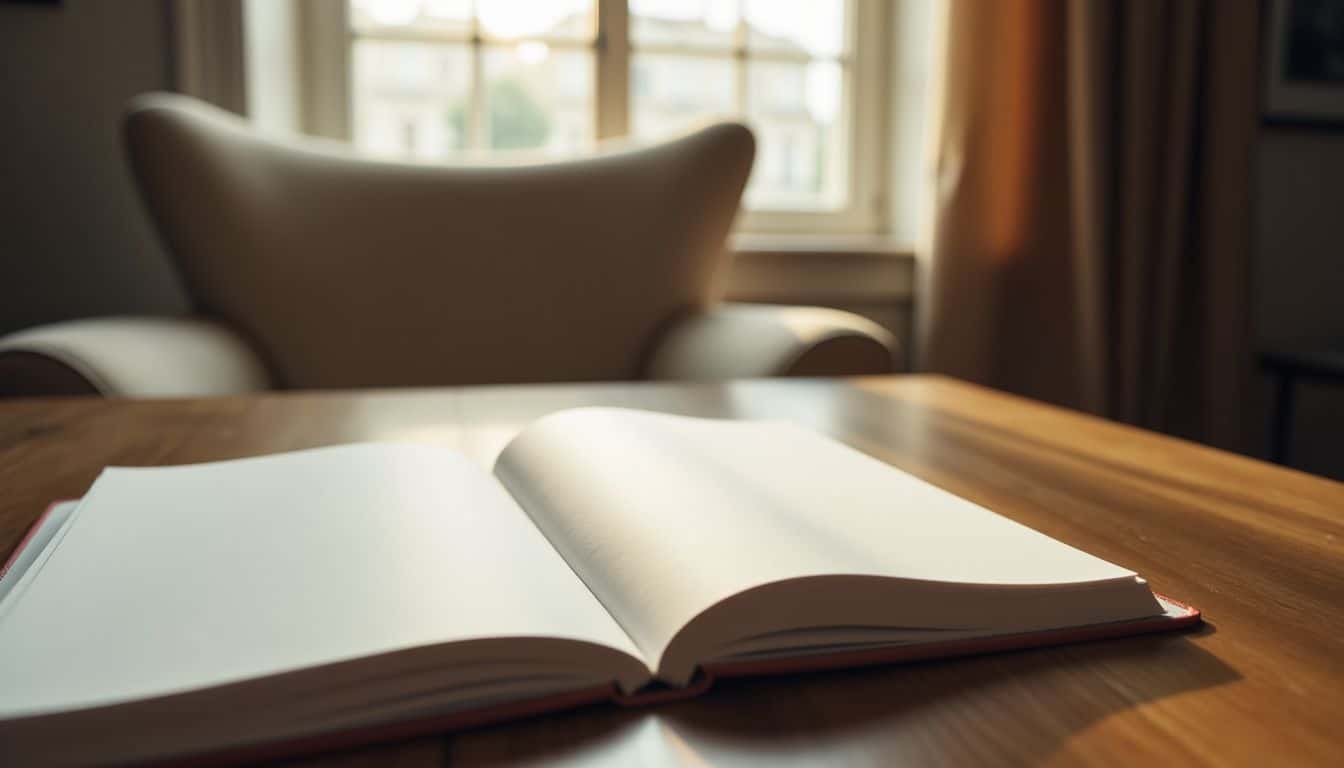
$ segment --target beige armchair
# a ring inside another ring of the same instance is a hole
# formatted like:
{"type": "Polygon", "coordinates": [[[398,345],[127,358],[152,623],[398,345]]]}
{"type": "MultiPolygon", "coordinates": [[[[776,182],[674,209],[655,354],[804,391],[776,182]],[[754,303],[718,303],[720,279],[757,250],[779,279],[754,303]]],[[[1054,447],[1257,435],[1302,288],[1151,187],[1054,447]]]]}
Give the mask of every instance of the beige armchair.
{"type": "Polygon", "coordinates": [[[208,395],[271,388],[311,388],[875,373],[892,369],[894,339],[876,324],[847,313],[815,308],[725,304],[715,300],[724,265],[724,244],[751,166],[755,143],[748,128],[719,124],[659,146],[613,151],[571,162],[519,166],[433,167],[371,161],[349,156],[341,145],[264,137],[234,116],[185,97],[154,93],[133,101],[124,124],[128,153],[144,199],[182,274],[199,316],[191,319],[99,318],[31,329],[0,339],[0,394],[208,395]]]}

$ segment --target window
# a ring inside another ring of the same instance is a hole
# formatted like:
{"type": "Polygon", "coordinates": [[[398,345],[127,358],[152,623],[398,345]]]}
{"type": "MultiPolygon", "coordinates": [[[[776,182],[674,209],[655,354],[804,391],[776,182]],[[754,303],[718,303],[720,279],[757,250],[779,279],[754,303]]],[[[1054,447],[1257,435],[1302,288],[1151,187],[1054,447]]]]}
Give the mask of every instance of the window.
{"type": "Polygon", "coordinates": [[[590,146],[596,136],[595,77],[596,16],[594,0],[478,0],[350,0],[348,15],[351,51],[351,138],[358,147],[372,153],[431,159],[449,158],[462,151],[532,150],[555,156],[572,155],[590,146]],[[419,141],[413,145],[394,126],[414,124],[419,141]]]}
{"type": "Polygon", "coordinates": [[[339,7],[313,0],[305,30],[309,43],[308,73],[343,73],[343,81],[325,90],[316,87],[307,107],[318,119],[317,132],[350,139],[362,150],[379,155],[432,161],[500,151],[523,151],[557,158],[589,150],[597,139],[628,134],[641,141],[655,141],[717,118],[744,119],[757,135],[757,159],[745,197],[744,231],[878,233],[884,217],[882,142],[886,112],[883,32],[890,10],[884,0],[341,0],[339,7]]]}
{"type": "Polygon", "coordinates": [[[849,205],[849,149],[841,113],[851,78],[846,75],[853,53],[847,26],[849,5],[843,0],[720,0],[716,2],[686,2],[682,0],[630,0],[628,7],[631,83],[629,98],[630,133],[639,138],[659,138],[701,120],[729,114],[747,119],[758,137],[758,156],[746,200],[749,209],[775,211],[837,211],[849,205]]]}

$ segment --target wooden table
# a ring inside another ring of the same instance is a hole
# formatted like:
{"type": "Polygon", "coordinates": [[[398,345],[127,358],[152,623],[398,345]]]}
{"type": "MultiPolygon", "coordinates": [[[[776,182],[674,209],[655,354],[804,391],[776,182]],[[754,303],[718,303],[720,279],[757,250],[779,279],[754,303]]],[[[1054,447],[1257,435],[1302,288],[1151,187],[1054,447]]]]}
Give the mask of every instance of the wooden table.
{"type": "Polygon", "coordinates": [[[636,406],[694,415],[789,418],[815,427],[891,463],[1087,551],[1139,571],[1159,590],[1202,607],[1209,624],[1201,631],[912,665],[725,684],[704,698],[639,712],[602,708],[324,758],[316,763],[645,765],[1146,764],[1344,764],[1344,485],[939,378],[888,377],[841,381],[765,381],[696,385],[601,385],[273,395],[197,401],[0,401],[0,552],[7,554],[49,499],[81,495],[105,464],[146,465],[219,459],[358,440],[425,441],[451,445],[489,462],[520,427],[548,411],[585,404],[636,406]]]}

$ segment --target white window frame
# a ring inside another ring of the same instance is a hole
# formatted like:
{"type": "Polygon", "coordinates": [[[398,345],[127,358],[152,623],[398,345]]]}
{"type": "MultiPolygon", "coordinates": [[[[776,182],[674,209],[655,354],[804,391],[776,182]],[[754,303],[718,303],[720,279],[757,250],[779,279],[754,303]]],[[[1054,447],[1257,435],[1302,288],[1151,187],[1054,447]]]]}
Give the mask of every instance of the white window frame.
{"type": "MultiPolygon", "coordinates": [[[[744,208],[737,225],[738,232],[770,234],[878,235],[887,230],[889,210],[887,149],[890,59],[884,37],[890,29],[891,7],[885,0],[851,0],[846,27],[849,54],[841,61],[847,70],[843,110],[849,141],[848,193],[846,206],[837,210],[807,211],[751,210],[744,208]]],[[[345,0],[298,0],[298,40],[301,86],[300,126],[306,133],[349,141],[352,121],[351,57],[352,41],[345,0]]],[[[629,122],[629,81],[631,46],[628,36],[627,0],[597,0],[598,28],[593,48],[595,55],[595,123],[598,140],[626,135],[629,122]]],[[[689,47],[675,52],[705,54],[689,47]]],[[[738,58],[746,55],[740,46],[733,52],[738,58]]],[[[659,46],[658,52],[674,52],[670,48],[659,46]]]]}

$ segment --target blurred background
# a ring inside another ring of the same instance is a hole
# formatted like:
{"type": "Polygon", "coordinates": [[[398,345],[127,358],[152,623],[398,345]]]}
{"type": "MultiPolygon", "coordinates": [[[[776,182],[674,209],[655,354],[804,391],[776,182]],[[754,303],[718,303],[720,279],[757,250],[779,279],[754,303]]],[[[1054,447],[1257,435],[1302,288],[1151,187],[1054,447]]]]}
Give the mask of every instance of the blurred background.
{"type": "Polygon", "coordinates": [[[149,90],[178,90],[244,115],[264,132],[348,141],[362,154],[417,163],[521,163],[582,156],[605,141],[649,143],[717,119],[742,119],[757,136],[757,156],[732,238],[729,300],[823,305],[862,314],[897,334],[903,369],[941,372],[1344,479],[1344,216],[1344,2],[1333,0],[1070,2],[1063,0],[68,0],[0,4],[0,334],[61,320],[107,314],[176,315],[190,308],[179,279],[141,207],[122,157],[118,125],[126,99],[149,90]]]}

